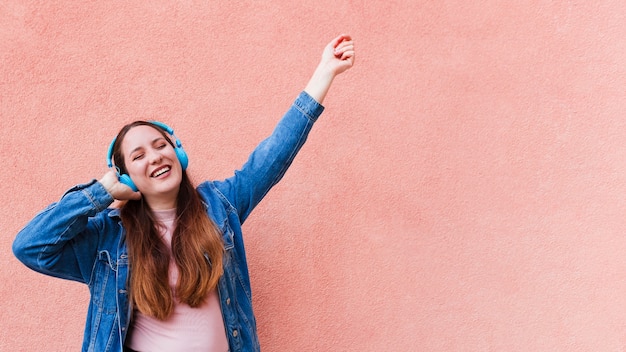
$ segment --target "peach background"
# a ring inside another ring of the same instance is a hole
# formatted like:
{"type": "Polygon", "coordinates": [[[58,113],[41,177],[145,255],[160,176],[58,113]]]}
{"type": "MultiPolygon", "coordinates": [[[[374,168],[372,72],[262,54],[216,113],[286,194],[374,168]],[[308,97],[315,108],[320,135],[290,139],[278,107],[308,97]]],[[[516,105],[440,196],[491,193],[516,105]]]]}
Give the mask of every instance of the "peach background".
{"type": "Polygon", "coordinates": [[[265,351],[626,351],[626,118],[626,3],[622,1],[376,1],[354,0],[213,2],[209,1],[8,1],[0,2],[0,66],[1,166],[0,194],[5,197],[0,212],[0,351],[79,350],[88,295],[83,285],[41,276],[20,265],[9,251],[14,235],[33,215],[73,185],[100,176],[105,170],[105,152],[111,138],[123,124],[137,118],[159,119],[172,124],[191,157],[190,170],[195,180],[228,176],[272,127],[308,80],[324,45],[343,31],[354,35],[358,50],[355,68],[336,80],[325,103],[327,109],[290,171],[246,223],[247,246],[261,343],[265,351]]]}

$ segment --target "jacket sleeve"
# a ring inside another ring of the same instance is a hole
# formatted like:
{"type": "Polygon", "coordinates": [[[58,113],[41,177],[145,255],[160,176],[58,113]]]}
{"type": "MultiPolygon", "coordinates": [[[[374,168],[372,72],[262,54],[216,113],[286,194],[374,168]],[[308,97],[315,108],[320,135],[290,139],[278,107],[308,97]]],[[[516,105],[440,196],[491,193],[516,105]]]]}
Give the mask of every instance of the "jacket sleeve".
{"type": "Polygon", "coordinates": [[[242,224],[250,213],[273,186],[279,182],[303,145],[314,123],[324,110],[323,106],[305,92],[301,92],[292,105],[279,122],[271,135],[260,143],[251,154],[246,163],[229,178],[221,182],[216,182],[216,187],[225,194],[229,201],[237,210],[242,224]]]}
{"type": "Polygon", "coordinates": [[[94,181],[88,184],[77,186],[67,191],[59,201],[52,204],[38,214],[17,234],[12,247],[15,256],[24,264],[31,269],[44,274],[65,279],[88,283],[96,256],[99,235],[101,227],[93,217],[100,212],[105,210],[114,200],[99,182],[94,181]]]}

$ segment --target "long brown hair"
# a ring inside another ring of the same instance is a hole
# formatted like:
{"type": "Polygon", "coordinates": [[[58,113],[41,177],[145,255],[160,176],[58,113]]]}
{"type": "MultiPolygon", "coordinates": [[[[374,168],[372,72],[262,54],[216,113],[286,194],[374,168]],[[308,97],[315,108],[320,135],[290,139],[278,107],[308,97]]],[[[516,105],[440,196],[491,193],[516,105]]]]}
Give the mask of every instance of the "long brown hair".
{"type": "MultiPolygon", "coordinates": [[[[224,249],[220,231],[207,214],[204,203],[184,170],[177,199],[176,226],[172,235],[171,252],[179,272],[175,293],[178,300],[195,308],[202,304],[210,291],[216,288],[219,279],[223,273],[222,260],[224,249]]],[[[143,313],[164,321],[171,315],[174,305],[173,293],[169,286],[168,273],[170,258],[170,252],[160,235],[154,215],[148,204],[142,199],[128,201],[122,205],[121,212],[122,222],[126,230],[126,240],[131,268],[130,283],[130,296],[137,309],[143,313]]],[[[153,124],[143,121],[135,121],[121,129],[116,139],[113,150],[113,158],[121,173],[126,173],[124,158],[121,152],[121,145],[126,133],[132,128],[143,124],[157,129],[172,146],[173,144],[164,130],[153,124]]]]}

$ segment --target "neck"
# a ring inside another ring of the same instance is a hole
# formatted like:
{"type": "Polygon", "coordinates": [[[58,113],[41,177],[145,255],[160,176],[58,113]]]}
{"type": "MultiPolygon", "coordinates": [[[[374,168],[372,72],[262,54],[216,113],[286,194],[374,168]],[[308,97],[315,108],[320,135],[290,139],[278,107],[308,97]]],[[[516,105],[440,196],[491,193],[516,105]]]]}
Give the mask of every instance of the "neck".
{"type": "Polygon", "coordinates": [[[156,196],[148,196],[144,195],[144,199],[149,206],[153,210],[166,210],[173,209],[177,207],[177,194],[173,195],[165,194],[160,194],[156,196]]]}

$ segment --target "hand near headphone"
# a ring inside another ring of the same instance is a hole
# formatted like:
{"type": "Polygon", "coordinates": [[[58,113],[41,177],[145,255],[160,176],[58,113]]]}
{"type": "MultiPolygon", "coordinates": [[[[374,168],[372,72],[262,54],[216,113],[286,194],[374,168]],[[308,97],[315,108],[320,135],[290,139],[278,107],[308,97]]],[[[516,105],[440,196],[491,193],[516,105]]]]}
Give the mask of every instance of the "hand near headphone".
{"type": "Polygon", "coordinates": [[[142,196],[140,192],[135,192],[128,186],[120,182],[119,181],[117,174],[114,168],[110,168],[99,181],[113,198],[117,200],[139,200],[142,196]]]}

